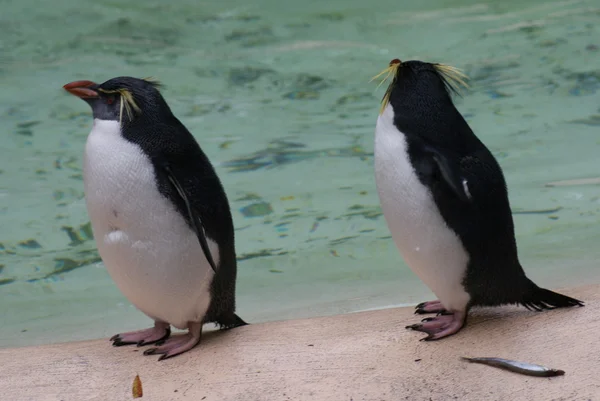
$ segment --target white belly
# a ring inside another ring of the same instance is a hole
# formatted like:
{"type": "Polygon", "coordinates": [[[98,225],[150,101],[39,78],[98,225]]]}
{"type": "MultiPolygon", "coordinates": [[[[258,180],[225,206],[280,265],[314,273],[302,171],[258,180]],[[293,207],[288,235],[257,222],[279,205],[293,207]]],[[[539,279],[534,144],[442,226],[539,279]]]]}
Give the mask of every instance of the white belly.
{"type": "MultiPolygon", "coordinates": [[[[84,159],[84,180],[86,203],[99,253],[109,273],[122,293],[139,309],[153,319],[169,323],[180,329],[186,328],[188,322],[197,322],[202,320],[209,306],[210,300],[209,286],[213,273],[196,236],[170,202],[158,192],[153,166],[139,146],[124,139],[120,134],[119,122],[114,121],[94,120],[94,126],[87,140],[84,159]]],[[[210,253],[218,266],[219,261],[217,245],[209,240],[210,253]]]]}
{"type": "Polygon", "coordinates": [[[436,205],[430,192],[419,180],[409,160],[405,136],[393,125],[393,108],[389,104],[377,121],[375,137],[375,162],[376,182],[383,213],[395,243],[407,264],[434,293],[448,310],[463,310],[470,299],[462,284],[469,258],[458,236],[447,226],[436,205]]]}

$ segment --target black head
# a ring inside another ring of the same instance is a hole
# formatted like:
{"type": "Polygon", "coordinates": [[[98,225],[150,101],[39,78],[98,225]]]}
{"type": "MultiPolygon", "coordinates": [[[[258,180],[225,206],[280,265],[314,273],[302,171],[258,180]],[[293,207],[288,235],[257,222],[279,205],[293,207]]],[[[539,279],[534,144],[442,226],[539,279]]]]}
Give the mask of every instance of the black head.
{"type": "Polygon", "coordinates": [[[384,82],[391,74],[392,80],[383,98],[381,111],[383,111],[389,102],[394,109],[395,113],[400,113],[407,108],[411,109],[415,107],[439,105],[444,106],[452,105],[452,94],[458,94],[458,89],[462,86],[468,86],[465,82],[466,76],[456,68],[444,64],[430,63],[415,60],[405,62],[395,59],[390,62],[389,67],[379,74],[375,78],[387,73],[384,82]]]}
{"type": "Polygon", "coordinates": [[[116,77],[101,84],[97,84],[91,81],[77,81],[64,85],[64,89],[87,102],[92,107],[94,119],[115,120],[124,123],[130,123],[141,118],[158,118],[165,115],[171,115],[171,111],[158,89],[159,83],[150,79],[141,79],[130,77],[116,77]]]}

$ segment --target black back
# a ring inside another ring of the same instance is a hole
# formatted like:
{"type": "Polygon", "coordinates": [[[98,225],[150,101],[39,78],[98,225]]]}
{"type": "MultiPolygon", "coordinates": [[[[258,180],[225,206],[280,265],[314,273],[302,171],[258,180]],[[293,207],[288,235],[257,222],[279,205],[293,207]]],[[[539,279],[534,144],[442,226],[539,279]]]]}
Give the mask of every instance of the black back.
{"type": "Polygon", "coordinates": [[[434,200],[448,226],[458,235],[470,258],[463,284],[471,297],[471,305],[494,305],[519,302],[530,289],[530,284],[518,260],[513,221],[504,177],[501,168],[491,153],[475,135],[453,103],[449,84],[444,76],[431,64],[418,61],[403,62],[398,70],[390,91],[390,102],[395,113],[394,122],[397,128],[406,135],[410,160],[416,171],[420,181],[430,189],[434,200]],[[444,174],[454,177],[461,183],[466,180],[471,198],[467,201],[456,194],[449,180],[444,178],[444,174]],[[445,163],[436,162],[436,156],[441,156],[445,163]]]}
{"type": "Polygon", "coordinates": [[[149,157],[154,165],[157,185],[161,193],[172,202],[191,228],[194,229],[194,213],[202,225],[198,236],[204,235],[219,245],[219,262],[211,286],[211,303],[204,322],[215,322],[225,327],[237,326],[241,320],[235,314],[235,290],[237,270],[233,222],[227,197],[223,187],[211,163],[193,136],[175,116],[158,90],[159,86],[156,82],[128,77],[117,77],[90,89],[98,91],[100,98],[87,100],[91,104],[95,117],[107,119],[121,120],[122,134],[126,139],[140,146],[149,157]],[[121,108],[119,99],[124,89],[130,96],[130,113],[121,108]],[[174,182],[178,183],[184,193],[184,197],[180,195],[174,182]],[[186,204],[186,197],[192,210],[192,216],[186,204]],[[117,101],[107,101],[111,96],[117,97],[117,101]]]}

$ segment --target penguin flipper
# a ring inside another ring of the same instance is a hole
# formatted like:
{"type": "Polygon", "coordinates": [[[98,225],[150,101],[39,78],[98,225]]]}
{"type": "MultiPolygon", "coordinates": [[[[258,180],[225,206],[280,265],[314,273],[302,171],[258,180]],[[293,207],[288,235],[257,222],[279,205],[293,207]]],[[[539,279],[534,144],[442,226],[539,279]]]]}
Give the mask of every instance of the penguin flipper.
{"type": "Polygon", "coordinates": [[[209,248],[203,224],[198,213],[193,208],[182,186],[177,179],[168,165],[164,163],[163,167],[165,174],[170,182],[175,188],[178,194],[184,202],[185,204],[188,215],[206,258],[214,272],[216,273],[217,269],[209,248]]]}
{"type": "Polygon", "coordinates": [[[431,147],[427,146],[425,150],[432,155],[433,159],[440,171],[444,180],[459,199],[465,202],[472,202],[472,197],[468,185],[468,180],[461,174],[460,164],[452,161],[442,153],[431,147]]]}

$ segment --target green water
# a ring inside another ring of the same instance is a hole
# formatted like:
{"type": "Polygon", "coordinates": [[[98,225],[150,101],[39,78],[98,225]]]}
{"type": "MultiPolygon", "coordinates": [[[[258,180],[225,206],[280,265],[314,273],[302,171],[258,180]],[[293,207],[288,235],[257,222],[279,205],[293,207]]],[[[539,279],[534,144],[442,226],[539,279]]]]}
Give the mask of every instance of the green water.
{"type": "Polygon", "coordinates": [[[406,267],[391,240],[379,208],[373,174],[373,134],[381,91],[368,81],[394,57],[448,63],[463,69],[471,78],[471,89],[456,103],[476,133],[496,155],[505,172],[515,213],[515,220],[521,260],[529,275],[543,286],[555,287],[600,282],[598,270],[600,227],[600,185],[544,186],[551,181],[600,177],[600,3],[591,0],[547,2],[537,1],[472,2],[463,0],[418,2],[344,0],[290,2],[272,1],[167,2],[157,1],[62,1],[45,2],[3,0],[0,16],[0,220],[0,347],[104,337],[126,330],[145,327],[151,322],[127,302],[112,283],[96,253],[87,225],[81,176],[83,146],[92,122],[88,106],[60,89],[67,82],[84,79],[100,82],[119,75],[155,76],[165,84],[164,95],[178,117],[192,131],[217,168],[233,207],[239,258],[238,313],[251,322],[334,314],[425,301],[433,295],[406,267]]]}

